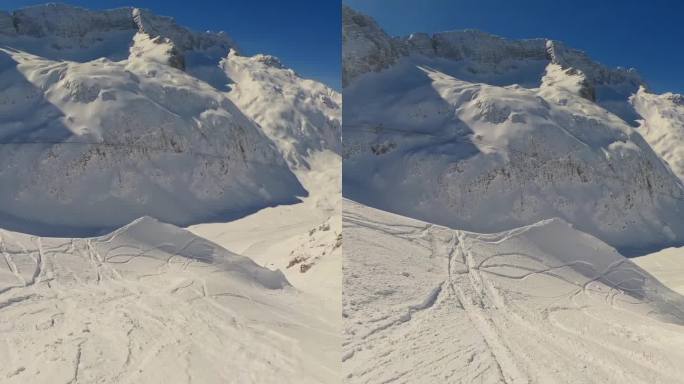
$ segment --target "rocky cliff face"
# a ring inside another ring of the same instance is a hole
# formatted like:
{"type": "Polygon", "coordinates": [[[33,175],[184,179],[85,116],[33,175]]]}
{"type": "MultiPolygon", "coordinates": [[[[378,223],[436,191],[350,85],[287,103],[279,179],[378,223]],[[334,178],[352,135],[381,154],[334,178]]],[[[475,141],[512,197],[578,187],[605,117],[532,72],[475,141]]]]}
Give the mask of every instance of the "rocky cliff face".
{"type": "MultiPolygon", "coordinates": [[[[440,224],[484,233],[512,228],[557,216],[627,252],[684,242],[684,192],[679,181],[630,124],[630,119],[612,112],[616,106],[630,108],[627,91],[641,82],[633,71],[608,69],[590,61],[586,55],[546,40],[511,41],[471,30],[429,36],[422,34],[392,40],[400,55],[394,62],[387,61],[362,75],[361,66],[345,71],[358,74],[344,88],[344,194],[366,204],[440,224]],[[605,96],[606,89],[611,89],[611,99],[605,96]]],[[[346,65],[365,61],[354,57],[356,50],[351,49],[346,65]]]]}
{"type": "Polygon", "coordinates": [[[343,72],[342,76],[343,84],[347,84],[359,75],[369,72],[375,72],[388,67],[396,61],[399,55],[394,42],[377,24],[373,19],[355,11],[349,7],[343,6],[343,50],[342,54],[343,64],[343,72]]]}

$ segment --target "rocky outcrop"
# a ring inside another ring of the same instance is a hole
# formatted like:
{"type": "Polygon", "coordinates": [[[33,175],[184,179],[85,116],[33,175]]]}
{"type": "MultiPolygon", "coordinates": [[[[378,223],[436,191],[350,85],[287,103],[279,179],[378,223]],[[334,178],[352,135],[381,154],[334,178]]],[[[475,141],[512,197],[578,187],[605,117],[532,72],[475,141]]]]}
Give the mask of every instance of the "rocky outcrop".
{"type": "Polygon", "coordinates": [[[347,6],[343,6],[342,17],[343,28],[342,37],[344,47],[342,56],[343,64],[342,82],[344,86],[362,73],[373,72],[386,68],[397,60],[400,55],[394,42],[377,24],[373,19],[355,11],[347,6]]]}

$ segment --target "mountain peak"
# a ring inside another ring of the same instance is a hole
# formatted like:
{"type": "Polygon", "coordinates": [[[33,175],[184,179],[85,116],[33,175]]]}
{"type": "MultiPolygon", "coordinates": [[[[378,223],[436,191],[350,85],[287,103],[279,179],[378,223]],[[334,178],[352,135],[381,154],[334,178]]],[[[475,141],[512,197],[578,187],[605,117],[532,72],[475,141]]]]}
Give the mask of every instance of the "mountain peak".
{"type": "MultiPolygon", "coordinates": [[[[346,86],[365,73],[382,71],[402,60],[411,60],[417,57],[437,60],[444,64],[444,60],[452,62],[460,69],[455,76],[461,79],[496,85],[511,85],[516,84],[526,87],[537,87],[541,85],[549,64],[558,64],[564,71],[555,74],[581,75],[584,79],[579,89],[581,96],[596,102],[634,126],[638,116],[626,100],[645,84],[635,69],[610,68],[593,60],[584,52],[569,47],[558,41],[543,38],[523,39],[509,39],[474,29],[457,30],[433,33],[414,33],[407,36],[391,37],[370,17],[346,6],[343,13],[343,85],[346,86]]],[[[439,65],[436,61],[430,65],[439,65]]]]}

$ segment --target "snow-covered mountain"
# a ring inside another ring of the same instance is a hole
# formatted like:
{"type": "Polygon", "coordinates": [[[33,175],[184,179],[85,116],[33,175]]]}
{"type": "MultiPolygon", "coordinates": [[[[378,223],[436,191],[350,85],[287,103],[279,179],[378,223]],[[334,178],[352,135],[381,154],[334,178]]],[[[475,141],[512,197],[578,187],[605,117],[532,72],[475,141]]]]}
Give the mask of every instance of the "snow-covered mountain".
{"type": "Polygon", "coordinates": [[[224,33],[194,33],[171,20],[134,7],[97,12],[61,4],[48,4],[0,14],[0,199],[0,226],[40,234],[85,234],[117,227],[145,214],[178,225],[234,218],[267,206],[295,202],[308,194],[292,170],[294,162],[303,162],[318,151],[339,152],[340,96],[324,85],[301,78],[269,56],[241,57],[236,44],[224,33]]]}
{"type": "Polygon", "coordinates": [[[373,207],[452,227],[480,232],[496,232],[557,217],[627,253],[684,243],[684,187],[672,170],[640,135],[639,120],[650,121],[631,97],[644,85],[634,70],[608,68],[594,62],[583,53],[546,39],[509,40],[477,31],[459,31],[391,38],[370,18],[347,7],[343,10],[344,149],[344,195],[373,207]]]}

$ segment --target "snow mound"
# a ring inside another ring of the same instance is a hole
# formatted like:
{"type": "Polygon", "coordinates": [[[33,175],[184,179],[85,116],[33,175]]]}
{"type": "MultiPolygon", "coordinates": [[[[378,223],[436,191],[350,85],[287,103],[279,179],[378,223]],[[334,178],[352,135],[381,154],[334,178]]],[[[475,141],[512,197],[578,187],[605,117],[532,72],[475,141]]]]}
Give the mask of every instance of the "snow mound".
{"type": "Polygon", "coordinates": [[[232,253],[205,239],[173,225],[161,222],[149,217],[142,217],[111,233],[100,237],[80,239],[71,239],[41,238],[0,229],[3,255],[7,257],[8,263],[4,265],[2,291],[34,284],[48,277],[56,280],[71,278],[92,282],[103,278],[103,268],[114,277],[125,277],[131,279],[140,279],[149,274],[167,270],[173,265],[184,265],[205,266],[212,269],[214,274],[223,274],[227,279],[267,289],[280,289],[290,285],[280,271],[273,271],[257,265],[249,258],[232,253]],[[72,265],[77,276],[60,276],[67,271],[60,269],[58,257],[77,257],[79,252],[86,252],[89,257],[78,261],[79,265],[72,265]],[[44,244],[53,245],[46,250],[44,244]]]}
{"type": "MultiPolygon", "coordinates": [[[[431,41],[440,41],[431,55],[408,52],[382,70],[359,75],[344,87],[344,195],[367,205],[447,226],[480,232],[494,232],[531,224],[548,218],[559,217],[630,255],[684,242],[684,188],[648,144],[626,120],[606,109],[601,94],[608,87],[616,91],[638,86],[637,75],[631,71],[606,69],[590,62],[586,55],[543,40],[511,41],[473,31],[434,34],[431,41]]],[[[353,45],[348,52],[346,41],[343,50],[353,56],[357,54],[353,45]]],[[[620,103],[629,105],[626,94],[620,94],[620,103]]]]}
{"type": "Polygon", "coordinates": [[[290,286],[282,272],[269,270],[256,264],[249,258],[232,253],[205,239],[197,236],[188,231],[149,217],[143,217],[117,230],[111,234],[95,239],[95,247],[105,262],[117,265],[119,272],[125,271],[139,275],[146,275],[150,271],[140,266],[151,260],[155,262],[170,263],[175,257],[177,261],[190,263],[195,262],[206,263],[218,271],[223,271],[229,275],[234,275],[245,282],[258,285],[270,289],[278,289],[290,286]]]}
{"type": "Polygon", "coordinates": [[[684,297],[664,286],[648,273],[593,236],[580,232],[563,220],[551,219],[496,234],[481,234],[450,229],[377,210],[346,200],[343,215],[345,259],[343,289],[343,316],[344,320],[343,369],[349,383],[401,381],[430,383],[463,382],[577,383],[581,382],[632,383],[654,382],[676,383],[684,372],[679,362],[684,356],[684,297]]]}

